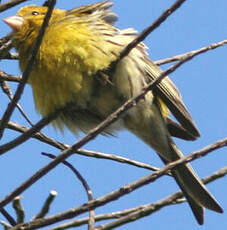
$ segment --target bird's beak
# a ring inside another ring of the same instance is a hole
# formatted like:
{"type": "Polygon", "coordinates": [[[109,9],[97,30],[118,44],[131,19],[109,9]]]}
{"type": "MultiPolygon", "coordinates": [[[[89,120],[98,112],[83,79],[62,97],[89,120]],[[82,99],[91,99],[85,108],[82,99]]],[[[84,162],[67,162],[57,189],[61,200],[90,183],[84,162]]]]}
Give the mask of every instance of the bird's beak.
{"type": "Polygon", "coordinates": [[[18,16],[12,16],[8,17],[2,20],[4,21],[4,22],[14,30],[19,30],[23,24],[24,23],[24,19],[22,17],[18,16]]]}

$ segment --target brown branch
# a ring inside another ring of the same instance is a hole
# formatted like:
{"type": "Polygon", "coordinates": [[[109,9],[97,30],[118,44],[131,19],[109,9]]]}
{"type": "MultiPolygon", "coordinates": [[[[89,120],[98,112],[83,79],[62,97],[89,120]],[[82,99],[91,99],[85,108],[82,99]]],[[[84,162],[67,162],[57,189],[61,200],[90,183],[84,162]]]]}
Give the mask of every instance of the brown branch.
{"type": "Polygon", "coordinates": [[[22,79],[19,85],[18,86],[13,99],[10,103],[5,112],[1,121],[0,126],[0,140],[3,134],[4,130],[4,129],[10,118],[14,110],[17,103],[22,95],[24,88],[29,76],[33,66],[33,64],[35,61],[36,55],[38,52],[40,46],[46,29],[54,7],[56,2],[56,0],[52,0],[44,19],[43,23],[39,32],[39,34],[32,49],[30,59],[29,57],[28,62],[24,72],[23,75],[22,79]]]}
{"type": "MultiPolygon", "coordinates": [[[[189,55],[192,56],[192,54],[189,55]]],[[[158,82],[157,80],[157,82],[156,85],[158,82]]],[[[130,51],[129,50],[129,52],[130,52],[130,51]]],[[[96,135],[96,134],[95,133],[95,135],[96,135]]],[[[226,145],[226,144],[225,143],[225,145],[226,145]]],[[[71,154],[70,153],[70,155],[71,155],[71,154]]],[[[65,156],[65,158],[66,158],[66,157],[65,156]]]]}
{"type": "Polygon", "coordinates": [[[48,212],[49,212],[50,206],[57,195],[57,192],[53,190],[52,190],[44,203],[42,209],[41,207],[41,211],[34,217],[31,219],[33,220],[45,217],[48,212]]]}
{"type": "MultiPolygon", "coordinates": [[[[92,193],[92,189],[91,191],[90,187],[87,182],[83,177],[79,171],[71,164],[69,162],[64,160],[64,161],[61,162],[70,169],[76,176],[82,184],[86,192],[88,199],[88,201],[90,201],[94,199],[92,193]]],[[[90,217],[88,223],[88,229],[91,230],[94,228],[94,222],[95,224],[94,218],[95,214],[94,209],[90,209],[89,212],[90,217]]],[[[44,153],[41,154],[45,156],[46,156],[52,159],[54,159],[57,157],[52,154],[44,153]]]]}
{"type": "Polygon", "coordinates": [[[4,230],[8,230],[11,229],[11,226],[7,223],[4,221],[0,221],[1,224],[4,228],[4,230]]]}
{"type": "Polygon", "coordinates": [[[8,55],[9,57],[8,53],[9,55],[9,50],[13,47],[12,42],[10,39],[9,41],[8,41],[3,45],[0,47],[0,59],[5,59],[8,55]]]}
{"type": "Polygon", "coordinates": [[[57,110],[57,111],[44,118],[41,119],[38,123],[21,135],[13,140],[7,143],[0,146],[0,155],[1,155],[14,148],[28,140],[33,135],[37,132],[39,131],[48,124],[56,118],[60,111],[61,110],[57,110]]]}
{"type": "Polygon", "coordinates": [[[14,198],[13,203],[13,207],[16,213],[17,219],[17,224],[24,223],[25,215],[24,209],[21,202],[21,197],[18,196],[14,198]]]}
{"type": "MultiPolygon", "coordinates": [[[[96,227],[94,230],[109,230],[123,225],[127,223],[135,221],[151,214],[158,211],[163,208],[172,205],[178,204],[186,201],[186,199],[179,199],[183,197],[183,193],[180,191],[177,192],[153,204],[149,204],[138,207],[137,210],[133,212],[128,215],[123,217],[118,220],[105,224],[96,227]]],[[[203,179],[203,181],[205,184],[209,183],[214,180],[220,178],[227,175],[227,167],[225,167],[217,171],[208,177],[203,179]]],[[[126,211],[130,212],[130,209],[126,211]]]]}
{"type": "Polygon", "coordinates": [[[3,208],[2,209],[1,207],[0,212],[2,215],[3,216],[4,216],[9,223],[13,226],[15,226],[17,224],[13,217],[3,208]]]}
{"type": "Polygon", "coordinates": [[[4,72],[1,70],[0,71],[0,76],[1,80],[10,81],[17,82],[21,82],[22,78],[21,76],[17,76],[8,74],[4,72]]]}
{"type": "MultiPolygon", "coordinates": [[[[17,188],[10,194],[3,199],[0,203],[0,207],[2,207],[10,202],[14,197],[18,195],[42,177],[64,160],[70,156],[78,149],[89,141],[96,137],[100,133],[107,127],[112,123],[118,119],[120,115],[122,115],[125,111],[134,106],[135,106],[138,101],[143,98],[146,93],[151,90],[166,76],[174,71],[187,61],[199,54],[192,54],[185,57],[185,58],[169,68],[165,71],[161,73],[159,77],[145,87],[140,94],[130,99],[126,102],[119,108],[105,119],[102,123],[90,131],[87,135],[71,146],[71,147],[64,151],[54,160],[42,168],[20,186],[17,188]]],[[[2,146],[0,146],[0,150],[3,153],[15,147],[9,143],[2,146]]],[[[25,138],[23,133],[20,137],[16,138],[17,142],[16,144],[22,143],[30,137],[25,138]]],[[[36,128],[34,126],[32,129],[36,128]]],[[[44,120],[46,119],[41,119],[44,120]]]]}
{"type": "MultiPolygon", "coordinates": [[[[154,171],[159,170],[159,168],[150,165],[145,163],[130,159],[125,157],[119,156],[115,154],[111,154],[100,152],[83,149],[79,149],[74,152],[76,153],[83,156],[96,158],[99,159],[105,159],[114,161],[142,168],[154,171]]],[[[70,146],[57,141],[38,132],[31,137],[34,138],[44,143],[48,144],[61,150],[65,150],[70,146]]],[[[9,122],[7,126],[7,128],[23,133],[27,132],[28,128],[19,125],[13,122],[9,122]]]]}
{"type": "Polygon", "coordinates": [[[12,47],[12,32],[8,34],[7,35],[0,39],[0,59],[3,59],[8,55],[9,51],[12,47]]]}
{"type": "MultiPolygon", "coordinates": [[[[131,159],[116,155],[117,154],[111,154],[99,152],[82,149],[78,149],[76,152],[76,153],[84,156],[93,157],[99,159],[105,159],[115,161],[121,163],[130,165],[150,170],[155,171],[159,170],[160,168],[155,167],[145,163],[137,161],[131,159]]],[[[167,175],[170,175],[168,172],[167,175]]]]}
{"type": "Polygon", "coordinates": [[[119,57],[113,65],[114,66],[122,59],[128,55],[133,48],[134,48],[141,42],[154,30],[162,24],[167,18],[183,4],[186,0],[176,0],[174,4],[165,10],[153,23],[140,34],[138,35],[136,39],[135,39],[125,47],[125,48],[121,53],[119,57]]]}
{"type": "Polygon", "coordinates": [[[201,54],[206,52],[217,48],[227,44],[227,40],[225,40],[215,43],[213,43],[209,45],[196,50],[195,50],[185,53],[171,57],[164,59],[153,62],[157,65],[160,65],[176,61],[179,61],[186,57],[188,55],[193,55],[197,54],[195,55],[201,54]]]}
{"type": "MultiPolygon", "coordinates": [[[[0,78],[0,85],[3,91],[8,97],[11,101],[13,99],[13,95],[11,90],[8,84],[9,83],[5,81],[0,78]]],[[[19,103],[17,103],[16,106],[17,108],[21,114],[30,125],[33,126],[32,122],[31,121],[27,115],[25,113],[19,103]]]]}
{"type": "MultiPolygon", "coordinates": [[[[42,142],[50,145],[57,148],[57,149],[64,150],[68,148],[70,146],[65,144],[64,144],[55,140],[51,138],[46,136],[43,134],[39,132],[35,132],[37,133],[32,133],[32,138],[34,138],[41,141],[42,142]]],[[[24,126],[22,126],[16,123],[12,122],[8,122],[6,129],[7,128],[24,134],[25,133],[29,131],[30,129],[24,126]]],[[[1,150],[1,146],[0,148],[1,150]]]]}
{"type": "Polygon", "coordinates": [[[151,83],[145,88],[144,89],[141,94],[136,97],[131,99],[127,102],[115,112],[111,115],[103,122],[97,127],[94,129],[87,135],[75,144],[70,148],[66,150],[53,161],[44,167],[34,175],[30,178],[22,185],[17,188],[10,194],[0,202],[1,206],[3,206],[8,203],[16,196],[22,192],[51,170],[63,160],[72,155],[75,150],[83,145],[96,136],[119,117],[123,112],[130,108],[134,105],[141,99],[143,98],[146,93],[154,87],[168,74],[172,72],[180,66],[185,62],[191,59],[198,54],[191,54],[187,56],[182,60],[176,64],[172,66],[160,75],[160,77],[155,80],[155,81],[151,83]]]}
{"type": "Polygon", "coordinates": [[[8,9],[17,5],[26,1],[29,1],[27,0],[11,0],[9,1],[8,1],[4,3],[0,4],[0,12],[2,12],[8,9]]]}
{"type": "MultiPolygon", "coordinates": [[[[170,163],[161,169],[155,172],[136,181],[124,186],[119,189],[105,195],[76,208],[73,208],[68,211],[63,212],[46,218],[38,219],[34,221],[20,225],[15,226],[12,230],[20,229],[22,226],[24,230],[28,229],[30,230],[50,225],[66,219],[72,218],[88,211],[95,208],[105,205],[105,204],[118,199],[123,196],[130,193],[139,188],[147,184],[151,183],[155,181],[162,176],[168,171],[181,164],[187,163],[193,160],[203,157],[209,153],[215,150],[223,147],[227,145],[227,137],[214,143],[198,151],[194,152],[189,155],[182,158],[176,161],[170,163]]],[[[0,201],[0,207],[1,207],[11,201],[7,196],[4,200],[0,201]]]]}

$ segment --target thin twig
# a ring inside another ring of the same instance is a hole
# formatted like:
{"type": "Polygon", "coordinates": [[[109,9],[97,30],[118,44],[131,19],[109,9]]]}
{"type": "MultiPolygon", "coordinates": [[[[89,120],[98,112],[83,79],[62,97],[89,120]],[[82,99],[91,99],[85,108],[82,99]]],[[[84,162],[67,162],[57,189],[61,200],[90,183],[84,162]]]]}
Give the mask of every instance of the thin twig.
{"type": "Polygon", "coordinates": [[[153,62],[157,65],[160,65],[176,61],[179,61],[186,57],[185,56],[194,54],[198,55],[196,54],[201,54],[213,49],[215,49],[222,46],[227,44],[227,40],[225,40],[215,43],[213,43],[209,45],[196,50],[195,50],[185,53],[171,57],[165,59],[157,60],[159,61],[155,61],[153,62]]]}
{"type": "MultiPolygon", "coordinates": [[[[13,95],[11,90],[7,82],[3,80],[0,77],[0,85],[3,91],[8,97],[11,101],[13,99],[13,95]]],[[[25,113],[19,103],[17,103],[16,106],[21,114],[30,125],[33,126],[32,122],[31,121],[27,115],[25,113]]]]}
{"type": "MultiPolygon", "coordinates": [[[[84,137],[67,149],[65,150],[54,160],[42,168],[26,181],[12,192],[12,193],[5,197],[0,203],[0,207],[2,207],[10,202],[14,197],[18,195],[29,187],[55,167],[64,160],[73,154],[75,151],[94,138],[99,134],[107,127],[112,123],[118,119],[120,115],[121,115],[127,110],[132,107],[136,105],[136,104],[140,99],[144,98],[144,96],[148,91],[153,89],[163,78],[174,71],[187,61],[190,60],[198,54],[196,54],[186,56],[183,60],[172,66],[165,71],[157,78],[152,82],[145,87],[140,94],[130,99],[126,102],[119,108],[105,119],[102,123],[93,129],[84,137]]],[[[27,131],[26,133],[17,138],[17,142],[13,146],[9,143],[4,145],[5,146],[0,146],[0,152],[4,153],[5,152],[22,143],[29,138],[28,136],[25,138],[27,131]]],[[[33,130],[37,127],[35,126],[29,130],[33,130]]],[[[35,132],[30,131],[30,134],[34,134],[35,132]]],[[[44,118],[40,121],[45,120],[44,118]]]]}
{"type": "Polygon", "coordinates": [[[0,210],[0,212],[12,226],[15,226],[17,224],[13,217],[3,208],[0,210]]]}
{"type": "Polygon", "coordinates": [[[29,0],[12,0],[8,1],[4,3],[3,2],[0,6],[0,12],[2,12],[6,10],[19,4],[23,2],[24,2],[29,0]]]}
{"type": "Polygon", "coordinates": [[[0,39],[0,59],[4,59],[8,54],[9,50],[11,49],[13,45],[12,44],[12,32],[8,34],[7,35],[0,39]]]}
{"type": "Polygon", "coordinates": [[[187,0],[178,0],[176,1],[175,1],[173,5],[172,5],[163,12],[153,23],[140,34],[138,35],[136,39],[135,39],[127,45],[121,53],[118,59],[114,65],[118,63],[119,61],[120,60],[127,56],[131,50],[135,47],[141,42],[153,31],[158,27],[174,12],[187,0]]]}
{"type": "Polygon", "coordinates": [[[8,74],[4,72],[1,70],[0,71],[0,78],[3,80],[7,81],[20,82],[22,78],[21,76],[17,76],[8,74]]]}
{"type": "Polygon", "coordinates": [[[4,228],[4,230],[8,230],[11,229],[11,226],[7,223],[4,221],[0,221],[1,224],[4,228]]]}
{"type": "Polygon", "coordinates": [[[14,198],[13,203],[13,207],[16,213],[17,218],[17,222],[18,224],[23,223],[24,223],[25,215],[25,213],[23,207],[21,203],[21,197],[18,196],[14,198]]]}
{"type": "MultiPolygon", "coordinates": [[[[159,170],[159,168],[150,165],[145,163],[134,160],[114,154],[112,154],[100,152],[83,149],[79,149],[75,151],[75,153],[83,156],[96,158],[99,159],[105,159],[115,161],[120,163],[127,164],[141,168],[148,169],[154,171],[159,170]]],[[[44,135],[38,132],[31,137],[39,140],[44,143],[48,144],[61,150],[66,150],[69,146],[44,135]]],[[[21,126],[13,122],[9,122],[7,126],[7,128],[23,133],[27,132],[29,129],[23,126],[21,126]]]]}
{"type": "MultiPolygon", "coordinates": [[[[82,184],[86,192],[88,199],[88,201],[90,201],[94,199],[92,193],[92,191],[86,180],[83,177],[79,171],[71,164],[67,161],[66,162],[65,160],[61,162],[70,169],[72,170],[72,171],[76,176],[82,184]]],[[[95,214],[94,209],[90,209],[89,212],[90,217],[88,223],[88,229],[91,230],[94,228],[94,222],[95,224],[94,218],[95,214]]],[[[54,159],[57,157],[52,154],[44,153],[41,154],[45,156],[46,156],[52,159],[54,159]]]]}
{"type": "MultiPolygon", "coordinates": [[[[177,192],[155,203],[151,204],[144,205],[137,208],[134,212],[130,212],[128,215],[106,224],[101,225],[96,227],[94,230],[109,230],[123,225],[127,223],[135,221],[151,214],[158,211],[163,208],[168,206],[171,205],[179,204],[186,201],[186,199],[179,199],[183,197],[183,193],[180,191],[177,192]]],[[[226,176],[227,172],[227,167],[224,167],[211,175],[201,180],[206,184],[211,182],[215,180],[224,176],[226,176]]]]}
{"type": "Polygon", "coordinates": [[[45,217],[48,212],[49,212],[50,206],[52,203],[54,199],[57,195],[57,192],[53,190],[54,191],[50,191],[50,193],[43,205],[43,206],[40,212],[34,217],[31,219],[33,220],[45,217]]]}
{"type": "MultiPolygon", "coordinates": [[[[189,155],[182,158],[176,161],[170,163],[161,169],[155,172],[136,181],[124,186],[119,189],[105,195],[76,208],[73,208],[69,210],[56,215],[50,216],[41,220],[37,220],[27,223],[20,225],[15,226],[12,230],[20,229],[22,226],[24,230],[30,230],[35,229],[59,222],[61,220],[69,219],[73,217],[77,216],[90,210],[91,209],[99,207],[105,205],[105,204],[118,199],[123,196],[130,193],[139,188],[145,185],[153,182],[164,175],[168,171],[181,164],[187,163],[193,160],[203,157],[209,153],[219,148],[221,148],[227,145],[227,137],[214,143],[198,151],[194,152],[189,155]]],[[[0,207],[5,204],[9,202],[8,197],[0,202],[0,207]]]]}
{"type": "Polygon", "coordinates": [[[39,131],[48,124],[52,121],[57,117],[61,110],[60,108],[59,110],[57,110],[53,113],[44,118],[43,118],[32,127],[29,129],[24,133],[18,137],[11,141],[7,143],[0,146],[0,155],[4,154],[5,152],[9,151],[9,150],[14,148],[26,141],[33,135],[39,131]]]}

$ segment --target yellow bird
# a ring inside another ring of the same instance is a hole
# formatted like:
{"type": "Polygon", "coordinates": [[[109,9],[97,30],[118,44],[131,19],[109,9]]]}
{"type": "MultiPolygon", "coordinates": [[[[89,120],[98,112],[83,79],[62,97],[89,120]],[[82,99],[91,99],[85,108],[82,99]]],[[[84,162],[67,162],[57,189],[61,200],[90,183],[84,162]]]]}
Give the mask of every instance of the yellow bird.
{"type": "MultiPolygon", "coordinates": [[[[118,63],[113,76],[107,79],[99,75],[100,71],[107,71],[111,64],[119,55],[124,48],[137,36],[137,32],[132,29],[120,30],[113,26],[118,17],[109,10],[112,4],[109,0],[69,10],[54,9],[29,78],[28,83],[32,86],[36,108],[43,117],[64,106],[67,107],[52,124],[62,130],[66,125],[72,132],[76,133],[80,130],[86,133],[97,125],[126,101],[141,92],[142,88],[159,76],[162,71],[148,58],[145,45],[141,43],[134,48],[129,54],[118,63]]],[[[104,134],[110,134],[115,131],[124,128],[132,132],[156,151],[165,164],[167,164],[184,156],[174,143],[171,136],[175,136],[187,140],[193,140],[199,137],[199,133],[181,98],[179,91],[167,76],[154,90],[149,92],[137,105],[128,111],[115,123],[105,130],[104,134]],[[170,110],[180,123],[180,125],[169,118],[170,110]]],[[[22,73],[25,70],[31,51],[39,32],[48,8],[44,6],[29,5],[20,9],[16,16],[5,18],[4,22],[13,29],[13,43],[19,54],[19,62],[22,73]]],[[[223,210],[201,181],[189,164],[179,166],[172,170],[172,174],[185,196],[199,224],[203,224],[203,209],[206,208],[222,214],[223,210]]]]}

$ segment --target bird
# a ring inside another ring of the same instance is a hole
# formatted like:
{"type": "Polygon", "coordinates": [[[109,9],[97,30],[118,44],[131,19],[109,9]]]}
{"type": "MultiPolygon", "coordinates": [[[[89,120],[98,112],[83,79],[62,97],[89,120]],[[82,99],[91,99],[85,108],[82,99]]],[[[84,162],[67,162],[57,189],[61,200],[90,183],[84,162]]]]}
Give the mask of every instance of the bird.
{"type": "MultiPolygon", "coordinates": [[[[118,62],[114,70],[111,70],[111,64],[116,61],[125,47],[137,37],[138,33],[133,29],[118,29],[114,25],[118,18],[111,10],[113,3],[109,0],[82,6],[70,10],[54,9],[51,16],[33,65],[28,81],[32,88],[36,109],[44,118],[60,108],[64,108],[52,123],[54,127],[62,130],[66,127],[75,134],[81,131],[86,133],[100,123],[124,103],[131,98],[138,95],[146,86],[161,74],[162,70],[149,59],[146,45],[142,42],[132,49],[130,53],[118,62]]],[[[178,160],[184,156],[174,142],[173,137],[189,140],[196,140],[200,134],[182,99],[180,92],[169,77],[165,77],[154,89],[150,91],[132,108],[127,111],[115,122],[103,131],[102,135],[110,135],[120,130],[125,129],[131,132],[144,142],[154,149],[165,164],[178,160]],[[177,121],[170,118],[171,112],[177,121]]],[[[13,45],[18,52],[20,69],[24,71],[27,65],[34,44],[37,38],[45,16],[48,10],[48,6],[27,5],[20,9],[15,16],[11,16],[4,19],[5,23],[13,29],[13,45]]],[[[179,165],[170,171],[186,198],[197,221],[200,225],[204,223],[204,208],[220,213],[224,211],[203,183],[189,163],[179,165]]]]}

